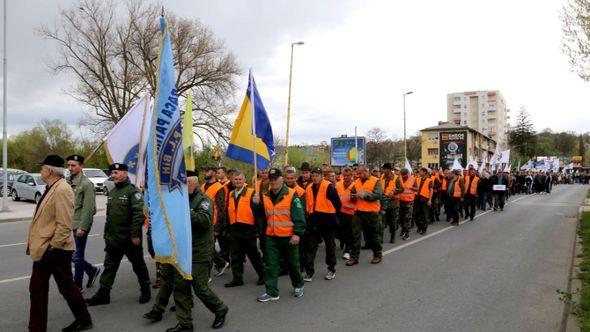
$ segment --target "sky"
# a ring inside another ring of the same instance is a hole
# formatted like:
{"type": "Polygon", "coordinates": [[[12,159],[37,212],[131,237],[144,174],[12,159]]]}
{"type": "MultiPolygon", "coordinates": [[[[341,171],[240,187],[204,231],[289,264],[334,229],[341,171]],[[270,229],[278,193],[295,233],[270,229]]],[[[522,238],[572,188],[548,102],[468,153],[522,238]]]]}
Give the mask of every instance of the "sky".
{"type": "MultiPolygon", "coordinates": [[[[514,119],[522,106],[527,107],[537,130],[587,132],[590,118],[590,85],[571,72],[567,57],[561,51],[561,22],[559,17],[564,1],[501,0],[405,1],[369,0],[364,1],[342,0],[239,0],[197,1],[163,0],[164,8],[185,17],[199,19],[215,33],[235,55],[243,73],[234,101],[239,105],[246,89],[248,68],[252,68],[275,135],[284,139],[286,126],[290,47],[291,43],[302,40],[306,44],[295,47],[291,111],[291,143],[318,143],[343,134],[353,135],[356,125],[360,136],[375,127],[383,128],[390,138],[403,138],[403,92],[413,91],[406,102],[408,135],[446,119],[446,95],[452,92],[482,90],[501,90],[514,119]]],[[[64,93],[76,83],[70,76],[50,72],[47,65],[57,57],[55,45],[37,35],[35,29],[41,25],[55,22],[59,8],[77,7],[77,2],[69,0],[8,0],[8,84],[8,131],[11,135],[33,127],[42,119],[59,119],[67,123],[77,136],[90,135],[78,125],[87,108],[64,93]]]]}

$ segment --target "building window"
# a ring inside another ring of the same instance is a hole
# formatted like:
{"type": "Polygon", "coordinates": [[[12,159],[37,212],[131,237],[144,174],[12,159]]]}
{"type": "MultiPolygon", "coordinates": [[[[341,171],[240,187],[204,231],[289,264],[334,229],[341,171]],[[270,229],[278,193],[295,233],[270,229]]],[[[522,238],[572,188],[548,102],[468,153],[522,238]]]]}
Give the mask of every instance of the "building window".
{"type": "Polygon", "coordinates": [[[466,125],[467,123],[466,119],[465,121],[464,119],[463,124],[466,125]]]}
{"type": "Polygon", "coordinates": [[[432,169],[433,170],[438,169],[438,163],[428,163],[428,168],[432,169]]]}
{"type": "Polygon", "coordinates": [[[461,101],[461,97],[456,96],[456,97],[453,98],[454,101],[461,101]]]}
{"type": "Polygon", "coordinates": [[[430,156],[434,156],[438,155],[438,148],[428,148],[427,150],[427,154],[430,156]]]}
{"type": "Polygon", "coordinates": [[[428,139],[430,141],[438,141],[439,137],[438,139],[438,134],[429,134],[428,139]]]}

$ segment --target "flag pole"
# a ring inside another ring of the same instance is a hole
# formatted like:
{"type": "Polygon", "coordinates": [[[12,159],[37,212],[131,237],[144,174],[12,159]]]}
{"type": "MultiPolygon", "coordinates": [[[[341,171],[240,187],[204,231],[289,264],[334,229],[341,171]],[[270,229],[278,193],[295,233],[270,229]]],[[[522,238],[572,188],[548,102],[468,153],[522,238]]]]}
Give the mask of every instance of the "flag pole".
{"type": "Polygon", "coordinates": [[[84,164],[85,166],[88,162],[94,155],[102,146],[104,142],[104,139],[105,138],[101,139],[99,144],[93,149],[89,155],[85,158],[84,164]]]}
{"type": "Polygon", "coordinates": [[[252,116],[253,150],[253,163],[254,167],[253,184],[255,191],[255,193],[258,197],[259,193],[258,187],[256,183],[257,177],[257,160],[256,137],[256,118],[255,111],[254,88],[254,83],[252,74],[252,70],[250,67],[249,74],[250,96],[249,95],[250,103],[252,106],[252,116]]]}

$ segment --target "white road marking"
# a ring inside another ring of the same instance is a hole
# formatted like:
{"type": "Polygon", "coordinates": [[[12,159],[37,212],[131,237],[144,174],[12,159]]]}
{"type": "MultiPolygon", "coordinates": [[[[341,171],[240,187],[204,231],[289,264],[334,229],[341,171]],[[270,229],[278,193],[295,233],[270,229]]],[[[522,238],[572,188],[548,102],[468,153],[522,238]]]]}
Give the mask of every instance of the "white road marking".
{"type": "MultiPolygon", "coordinates": [[[[0,245],[0,248],[10,247],[22,245],[26,245],[28,243],[26,242],[22,242],[18,243],[6,244],[0,245]]],[[[100,236],[100,234],[96,233],[98,234],[91,234],[87,237],[93,237],[100,236]]]]}

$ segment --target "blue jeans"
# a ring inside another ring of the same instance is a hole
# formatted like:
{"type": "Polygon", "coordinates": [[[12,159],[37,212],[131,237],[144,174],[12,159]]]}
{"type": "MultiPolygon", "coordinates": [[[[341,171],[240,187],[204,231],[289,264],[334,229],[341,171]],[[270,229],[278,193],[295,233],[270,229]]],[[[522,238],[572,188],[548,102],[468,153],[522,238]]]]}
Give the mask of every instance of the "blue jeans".
{"type": "Polygon", "coordinates": [[[88,236],[90,230],[86,231],[84,236],[80,237],[76,236],[76,232],[77,231],[73,230],[76,249],[75,250],[72,257],[72,260],[74,264],[74,281],[76,285],[80,288],[82,288],[84,272],[89,276],[93,275],[94,267],[90,263],[85,260],[85,249],[88,236]]]}

